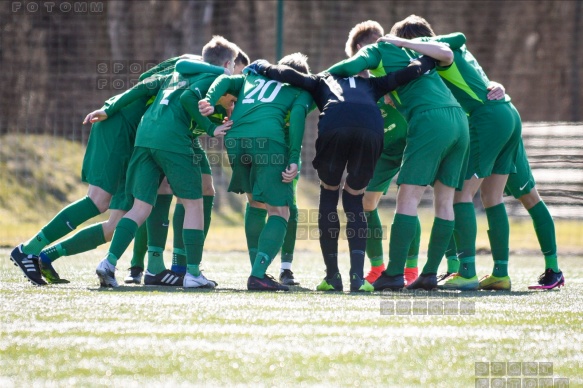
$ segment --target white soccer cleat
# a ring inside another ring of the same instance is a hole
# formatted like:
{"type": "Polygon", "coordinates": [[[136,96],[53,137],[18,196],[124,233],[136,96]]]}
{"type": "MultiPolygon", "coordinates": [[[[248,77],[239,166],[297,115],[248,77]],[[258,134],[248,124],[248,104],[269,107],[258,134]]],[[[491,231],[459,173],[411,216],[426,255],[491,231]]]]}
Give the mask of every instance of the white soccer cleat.
{"type": "Polygon", "coordinates": [[[185,288],[215,288],[216,284],[215,282],[206,278],[201,272],[199,276],[196,277],[190,273],[186,273],[184,277],[183,286],[185,288]]]}
{"type": "Polygon", "coordinates": [[[112,287],[114,288],[119,287],[117,280],[115,278],[115,267],[108,261],[106,256],[99,264],[96,269],[96,273],[100,281],[100,287],[112,287]]]}

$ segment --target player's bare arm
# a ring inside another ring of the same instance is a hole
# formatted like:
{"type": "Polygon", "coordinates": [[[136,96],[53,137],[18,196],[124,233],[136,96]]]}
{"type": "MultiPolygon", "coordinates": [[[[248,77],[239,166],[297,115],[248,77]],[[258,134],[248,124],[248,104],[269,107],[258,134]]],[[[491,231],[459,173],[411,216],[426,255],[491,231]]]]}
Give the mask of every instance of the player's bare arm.
{"type": "Polygon", "coordinates": [[[437,42],[420,42],[422,41],[404,39],[393,35],[386,35],[378,39],[379,42],[385,42],[393,44],[399,47],[411,49],[421,54],[429,56],[437,60],[439,66],[448,66],[452,64],[454,56],[452,50],[444,44],[437,42]]]}

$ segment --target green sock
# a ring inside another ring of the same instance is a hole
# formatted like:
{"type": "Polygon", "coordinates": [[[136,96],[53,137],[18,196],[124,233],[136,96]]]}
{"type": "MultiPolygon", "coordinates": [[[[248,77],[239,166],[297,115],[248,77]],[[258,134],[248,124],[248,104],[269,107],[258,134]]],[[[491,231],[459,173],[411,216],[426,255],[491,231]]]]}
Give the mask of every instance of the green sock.
{"type": "Polygon", "coordinates": [[[172,265],[186,268],[186,252],[184,247],[183,236],[183,226],[185,214],[185,210],[183,205],[179,203],[176,203],[173,219],[173,231],[174,235],[173,240],[173,252],[172,265]]]}
{"type": "Polygon", "coordinates": [[[98,246],[106,243],[103,231],[102,223],[98,223],[89,226],[81,230],[70,238],[43,251],[48,256],[51,261],[54,261],[63,256],[71,256],[94,249],[98,246]]]}
{"type": "Polygon", "coordinates": [[[509,223],[507,213],[503,202],[501,204],[491,207],[485,209],[489,226],[488,235],[490,242],[494,264],[492,275],[498,277],[508,276],[509,244],[509,223]]]}
{"type": "Polygon", "coordinates": [[[267,269],[271,262],[277,254],[283,243],[287,227],[287,222],[283,217],[273,215],[268,217],[267,222],[259,238],[258,249],[257,247],[258,252],[252,268],[251,275],[260,278],[264,278],[267,269]]]}
{"type": "Polygon", "coordinates": [[[38,235],[27,242],[23,247],[23,252],[29,254],[38,255],[45,246],[57,240],[71,232],[84,222],[100,214],[100,211],[88,196],[71,204],[64,208],[46,225],[42,228],[38,235]]]}
{"type": "Polygon", "coordinates": [[[131,267],[137,267],[144,268],[144,259],[147,252],[148,247],[147,242],[148,236],[146,223],[143,223],[138,229],[134,238],[133,253],[131,261],[131,267]]]}
{"type": "Polygon", "coordinates": [[[542,200],[530,209],[528,211],[532,219],[541,250],[545,258],[545,268],[550,268],[556,272],[560,271],[558,264],[557,255],[555,225],[552,217],[545,203],[542,200]]]}
{"type": "Polygon", "coordinates": [[[444,220],[435,216],[428,247],[428,259],[423,269],[422,274],[437,274],[438,269],[451,238],[454,227],[454,221],[444,220]]]}
{"type": "MultiPolygon", "coordinates": [[[[457,256],[457,252],[456,247],[454,235],[452,235],[447,250],[446,249],[445,254],[447,261],[447,273],[455,273],[459,272],[460,262],[457,256]]],[[[455,234],[455,228],[454,231],[455,234]]]]}
{"type": "Polygon", "coordinates": [[[245,233],[251,266],[253,267],[257,253],[257,250],[260,236],[266,224],[267,209],[253,207],[247,204],[245,215],[245,233]]]}
{"type": "Polygon", "coordinates": [[[173,195],[167,194],[158,194],[155,205],[146,221],[147,233],[147,237],[148,263],[147,267],[148,271],[155,275],[162,272],[166,269],[163,260],[163,254],[167,238],[169,226],[169,221],[168,217],[173,195]]]}
{"type": "Polygon", "coordinates": [[[115,229],[112,241],[109,250],[108,260],[111,264],[115,266],[117,264],[117,260],[121,257],[129,245],[132,241],[136,233],[138,226],[136,222],[131,219],[124,217],[119,222],[115,229]]]}
{"type": "Polygon", "coordinates": [[[204,235],[206,239],[211,222],[213,205],[214,201],[214,196],[203,196],[203,200],[204,228],[204,235]]]}
{"type": "Polygon", "coordinates": [[[378,208],[365,213],[367,224],[367,229],[366,254],[369,259],[371,267],[377,267],[383,265],[384,261],[382,244],[383,236],[383,230],[380,218],[378,212],[378,208]]]}
{"type": "Polygon", "coordinates": [[[414,240],[417,226],[418,218],[417,216],[410,216],[398,213],[395,213],[391,228],[389,246],[389,262],[385,272],[388,276],[403,275],[408,251],[410,249],[411,243],[414,240]]]}
{"type": "Polygon", "coordinates": [[[204,244],[204,231],[196,229],[183,229],[183,240],[184,242],[187,260],[187,270],[191,275],[198,276],[200,275],[200,271],[199,266],[201,262],[204,244]]]}
{"type": "Polygon", "coordinates": [[[295,249],[296,235],[298,223],[298,209],[296,204],[292,204],[289,208],[290,210],[290,216],[288,221],[287,228],[285,236],[281,250],[281,263],[293,263],[293,254],[295,249]]]}
{"type": "Polygon", "coordinates": [[[417,216],[417,226],[414,238],[411,243],[408,253],[405,266],[407,268],[417,268],[418,264],[418,257],[420,244],[421,234],[421,227],[420,222],[417,216]]]}
{"type": "Polygon", "coordinates": [[[164,249],[159,247],[152,247],[148,246],[148,259],[147,270],[152,274],[156,275],[162,272],[166,269],[163,258],[163,253],[164,249]]]}
{"type": "Polygon", "coordinates": [[[475,262],[476,250],[477,224],[474,206],[472,202],[464,202],[455,204],[454,205],[455,224],[454,228],[455,246],[457,247],[458,257],[460,262],[458,274],[461,276],[468,279],[476,276],[475,262]]]}

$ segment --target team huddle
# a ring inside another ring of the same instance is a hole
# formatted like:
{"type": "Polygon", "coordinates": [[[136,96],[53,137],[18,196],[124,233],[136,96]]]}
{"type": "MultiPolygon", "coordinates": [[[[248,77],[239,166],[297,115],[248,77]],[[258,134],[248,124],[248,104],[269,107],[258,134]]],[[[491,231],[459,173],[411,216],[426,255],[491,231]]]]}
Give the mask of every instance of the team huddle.
{"type": "Polygon", "coordinates": [[[379,23],[370,20],[357,24],[349,33],[345,51],[349,58],[317,74],[310,73],[307,57],[300,53],[288,55],[274,65],[262,59],[252,62],[238,46],[217,35],[203,47],[202,56],[187,54],[164,61],[141,75],[139,84],[107,100],[102,108],[88,114],[83,122],[92,124],[82,169],[82,180],[89,185],[87,196],[65,207],[31,239],[15,247],[10,258],[34,285],[69,283],[60,277],[52,264],[59,258],[87,252],[111,240],[108,252],[95,270],[102,287],[119,287],[115,275],[117,262],[134,240],[133,256],[126,283],[191,288],[216,288],[217,282],[206,277],[200,268],[210,224],[215,192],[209,160],[198,138],[202,135],[223,138],[232,174],[227,191],[247,195],[244,224],[251,269],[246,288],[253,291],[285,291],[298,283],[292,271],[298,216],[296,198],[306,117],[313,108],[320,111],[313,164],[320,181],[318,229],[326,276],[315,288],[320,291],[344,291],[338,264],[339,220],[337,206],[342,197],[350,259],[350,292],[367,292],[389,289],[510,290],[509,261],[509,222],[503,200],[505,194],[517,197],[531,216],[544,259],[544,272],[528,289],[553,289],[566,283],[558,264],[554,221],[537,191],[521,137],[521,118],[501,84],[491,82],[467,48],[465,34],[436,35],[426,19],[412,15],[394,25],[387,36],[379,23]],[[479,189],[486,214],[493,262],[493,272],[479,280],[475,267],[477,226],[473,200],[479,189]],[[434,216],[424,268],[418,269],[421,228],[417,209],[427,185],[434,187],[434,216]],[[388,264],[384,261],[382,224],[377,204],[397,173],[397,202],[389,237],[388,264]],[[162,258],[168,234],[170,206],[174,195],[177,199],[172,222],[174,238],[172,264],[168,270],[162,258]],[[109,220],[84,228],[66,240],[55,243],[83,223],[109,209],[109,220]],[[266,272],[279,252],[282,261],[278,280],[266,272]],[[447,273],[437,274],[444,255],[447,261],[447,273]],[[370,259],[370,271],[364,276],[365,255],[370,259]]]}

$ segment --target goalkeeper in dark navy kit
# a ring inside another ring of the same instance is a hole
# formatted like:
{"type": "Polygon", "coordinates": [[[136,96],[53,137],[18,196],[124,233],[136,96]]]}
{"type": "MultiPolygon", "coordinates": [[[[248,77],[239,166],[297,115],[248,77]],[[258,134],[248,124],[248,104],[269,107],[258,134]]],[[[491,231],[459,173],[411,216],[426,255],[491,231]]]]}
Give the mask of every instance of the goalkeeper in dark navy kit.
{"type": "Polygon", "coordinates": [[[316,287],[320,291],[342,291],[343,287],[337,259],[340,225],[337,212],[341,180],[345,169],[348,173],[343,187],[342,200],[347,219],[346,231],[349,245],[351,265],[350,272],[350,291],[372,291],[373,287],[364,280],[363,272],[367,225],[362,203],[363,194],[374,172],[375,166],[383,148],[384,124],[377,102],[382,96],[415,79],[435,66],[435,61],[429,57],[424,57],[412,62],[411,66],[378,78],[350,77],[339,77],[326,72],[315,74],[303,74],[287,66],[270,64],[264,60],[259,60],[251,64],[247,69],[276,80],[300,87],[311,93],[320,112],[316,145],[316,155],[312,164],[317,171],[320,182],[319,224],[320,234],[320,243],[327,273],[323,281],[316,287]]]}

